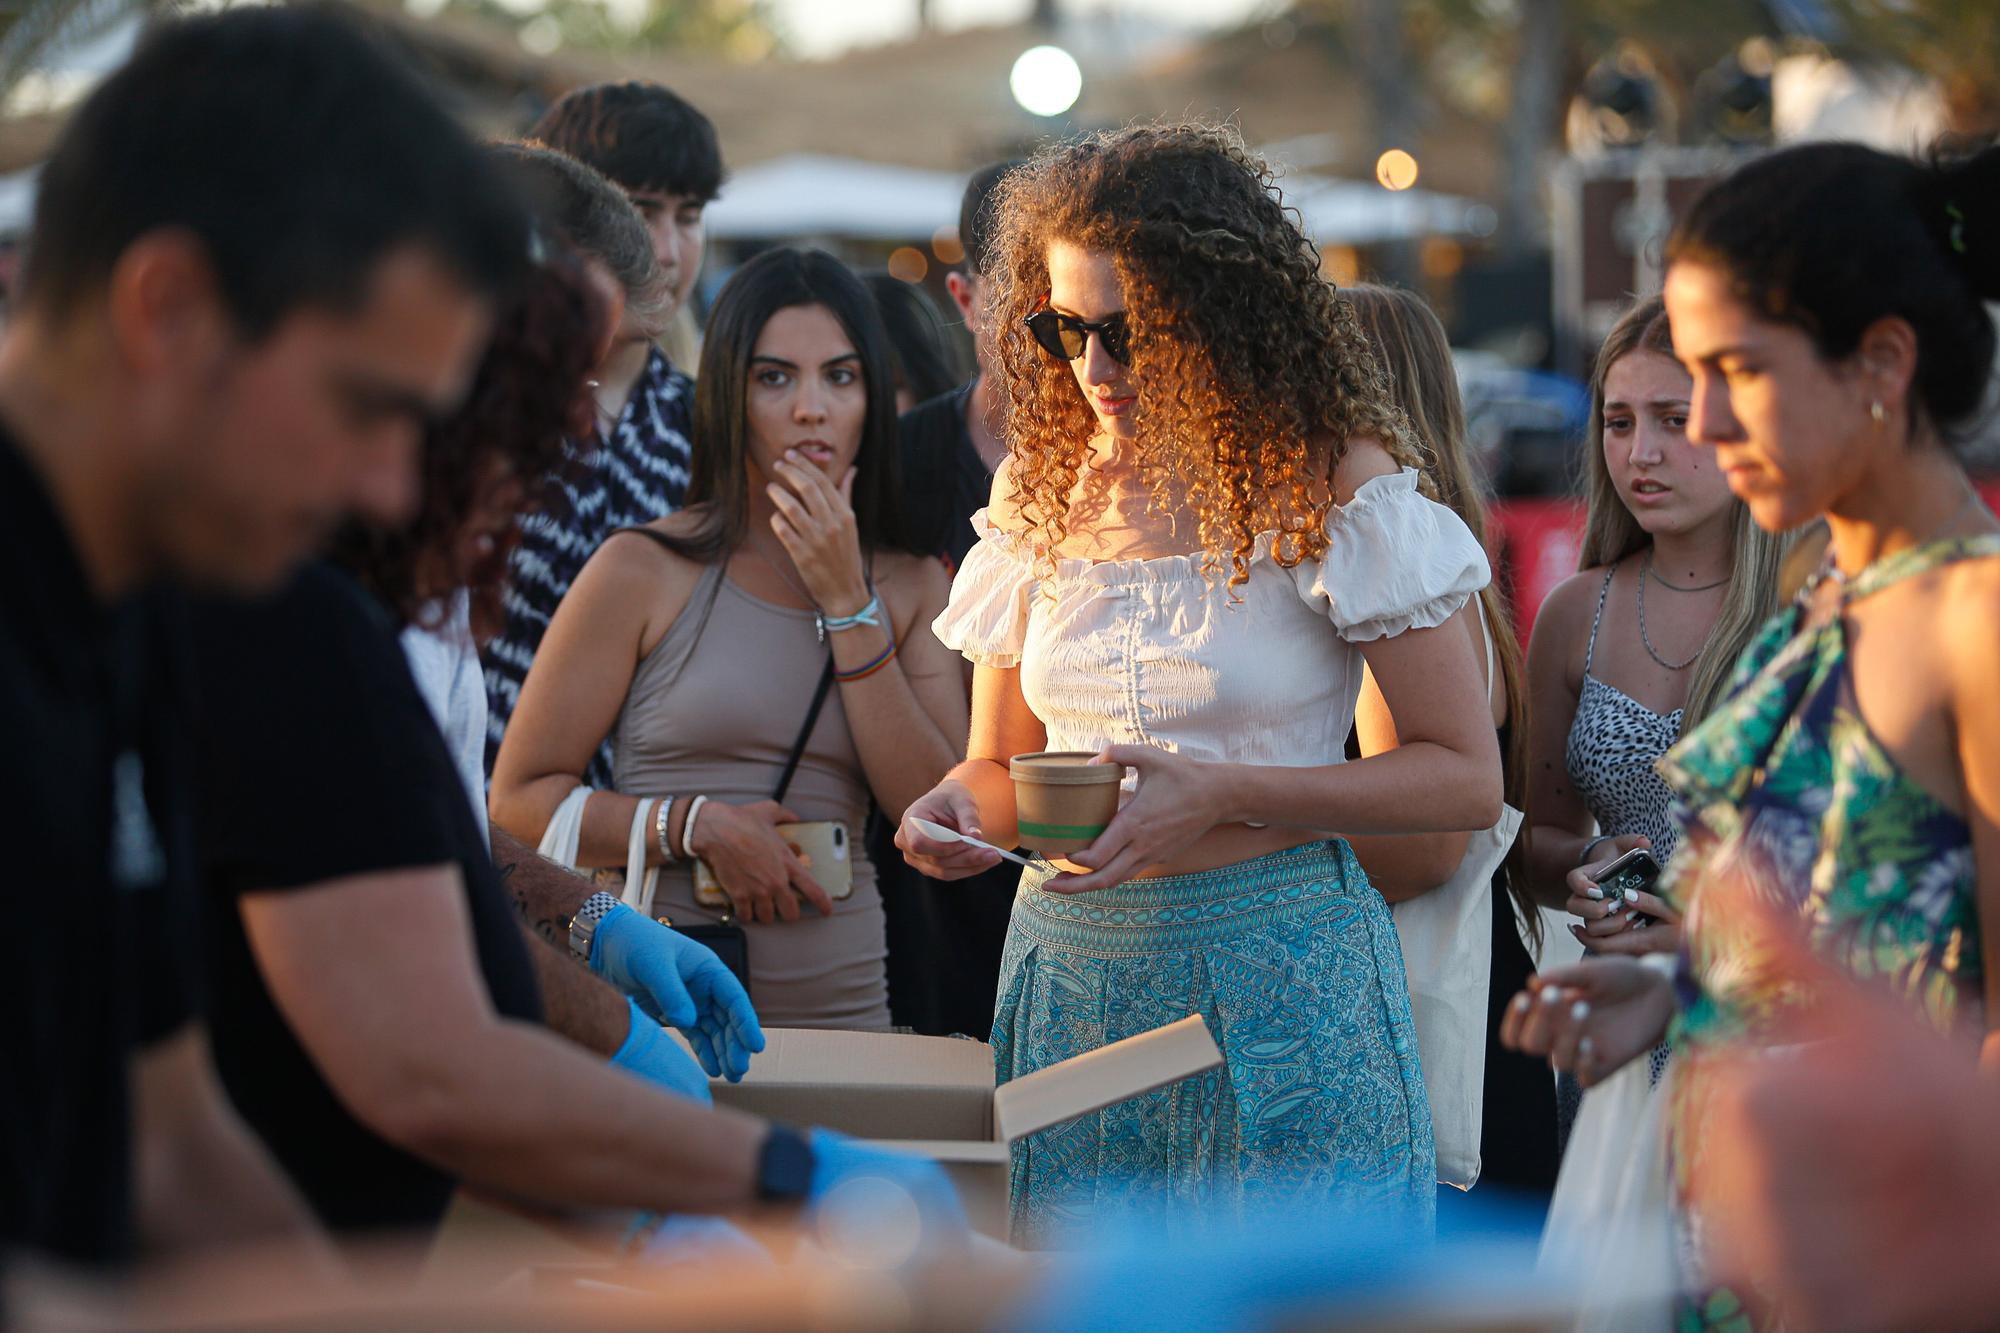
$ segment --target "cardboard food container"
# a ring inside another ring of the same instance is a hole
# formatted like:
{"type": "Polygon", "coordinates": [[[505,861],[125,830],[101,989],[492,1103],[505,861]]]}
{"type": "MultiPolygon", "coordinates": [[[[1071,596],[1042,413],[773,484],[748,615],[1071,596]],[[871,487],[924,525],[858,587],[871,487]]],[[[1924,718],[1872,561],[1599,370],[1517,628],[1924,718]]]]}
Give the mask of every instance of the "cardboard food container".
{"type": "Polygon", "coordinates": [[[1222,1064],[1222,1055],[1199,1015],[1114,1043],[996,1087],[993,1048],[971,1040],[888,1033],[767,1028],[767,1045],[741,1083],[711,1082],[715,1103],[791,1124],[820,1126],[935,1159],[954,1177],[975,1230],[1004,1241],[1009,1235],[1009,1146],[1013,1141],[1222,1064]]]}
{"type": "Polygon", "coordinates": [[[1084,850],[1095,842],[1118,812],[1125,766],[1096,760],[1094,751],[1043,751],[1012,756],[1009,771],[1016,793],[1017,829],[1021,843],[1051,856],[1084,850]]]}

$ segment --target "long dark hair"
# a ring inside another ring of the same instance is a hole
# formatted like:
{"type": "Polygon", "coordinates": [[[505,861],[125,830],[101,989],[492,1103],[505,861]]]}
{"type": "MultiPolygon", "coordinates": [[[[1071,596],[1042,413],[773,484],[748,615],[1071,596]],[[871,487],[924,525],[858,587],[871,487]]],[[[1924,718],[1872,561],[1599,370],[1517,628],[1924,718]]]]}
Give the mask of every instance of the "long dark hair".
{"type": "Polygon", "coordinates": [[[747,536],[749,507],[747,457],[746,395],[752,355],[767,321],[781,309],[823,305],[843,327],[860,359],[867,398],[852,495],[858,534],[863,551],[890,549],[923,554],[909,534],[900,506],[901,486],[893,378],[886,334],[874,301],[863,282],[832,256],[817,250],[782,247],[763,252],[739,268],[719,293],[707,324],[693,410],[694,450],[686,507],[698,515],[691,532],[669,535],[669,544],[686,557],[707,563],[738,548],[747,536]]]}
{"type": "Polygon", "coordinates": [[[1990,147],[1963,158],[1922,163],[1847,142],[1793,147],[1753,161],[1708,189],[1676,227],[1668,247],[1669,260],[1713,267],[1726,276],[1740,300],[1764,318],[1801,328],[1824,360],[1832,362],[1852,354],[1868,326],[1889,315],[1905,318],[1916,332],[1919,358],[1910,394],[1914,426],[1926,420],[1949,444],[1976,418],[1993,371],[1997,331],[1982,302],[2000,299],[2000,148],[1990,147]]]}
{"type": "Polygon", "coordinates": [[[356,576],[400,623],[439,627],[428,621],[440,598],[461,587],[468,590],[474,638],[485,639],[500,630],[508,556],[520,529],[510,524],[476,569],[453,568],[454,549],[495,463],[504,463],[525,488],[527,507],[534,508],[548,479],[564,466],[563,434],[573,416],[606,312],[574,261],[561,256],[537,267],[515,296],[497,312],[490,343],[463,404],[451,416],[430,426],[422,445],[422,501],[418,515],[410,525],[393,532],[350,521],[330,544],[329,556],[356,576]]]}

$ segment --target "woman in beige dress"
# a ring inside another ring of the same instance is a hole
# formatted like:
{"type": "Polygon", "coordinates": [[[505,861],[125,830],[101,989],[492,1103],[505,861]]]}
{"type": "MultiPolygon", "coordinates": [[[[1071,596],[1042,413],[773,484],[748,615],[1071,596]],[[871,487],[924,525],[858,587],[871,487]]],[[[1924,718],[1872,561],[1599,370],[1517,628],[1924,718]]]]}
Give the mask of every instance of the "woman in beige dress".
{"type": "Polygon", "coordinates": [[[906,548],[897,509],[895,417],[884,333],[865,287],[837,261],[819,252],[779,249],[745,264],[718,298],[705,342],[696,398],[694,471],[686,510],[614,535],[595,553],[552,620],[497,758],[489,801],[494,822],[527,842],[539,840],[603,736],[614,741],[614,790],[590,792],[582,808],[577,864],[624,867],[635,844],[659,873],[651,910],[679,925],[729,919],[747,929],[752,996],[766,1025],[887,1028],[883,910],[859,834],[873,800],[893,821],[958,759],[968,720],[962,671],[929,630],[950,591],[941,565],[906,548]],[[853,891],[833,900],[784,835],[787,823],[830,820],[845,826],[853,891]],[[825,674],[832,680],[782,798],[773,798],[825,674]],[[691,863],[705,861],[727,897],[727,907],[698,901],[691,863]]]}

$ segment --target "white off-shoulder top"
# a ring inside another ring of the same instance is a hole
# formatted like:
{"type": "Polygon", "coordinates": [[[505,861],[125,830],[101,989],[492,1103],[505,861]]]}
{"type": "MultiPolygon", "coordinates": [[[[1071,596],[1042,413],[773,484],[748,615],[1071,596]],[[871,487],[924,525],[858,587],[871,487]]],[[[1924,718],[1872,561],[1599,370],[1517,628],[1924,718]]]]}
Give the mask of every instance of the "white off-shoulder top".
{"type": "Polygon", "coordinates": [[[1261,537],[1234,602],[1224,579],[1205,576],[1199,554],[1112,561],[1058,560],[1052,580],[1039,575],[1025,535],[997,528],[982,509],[972,520],[981,537],[957,573],[947,607],[932,626],[941,641],[977,664],[1020,668],[1023,695],[1046,729],[1051,750],[1094,750],[1108,744],[1141,742],[1202,759],[1286,766],[1318,766],[1342,761],[1363,670],[1358,644],[1445,622],[1490,579],[1485,553],[1455,512],[1420,495],[1414,468],[1363,482],[1349,503],[1329,511],[1325,556],[1287,569],[1271,559],[1272,534],[1261,537]]]}

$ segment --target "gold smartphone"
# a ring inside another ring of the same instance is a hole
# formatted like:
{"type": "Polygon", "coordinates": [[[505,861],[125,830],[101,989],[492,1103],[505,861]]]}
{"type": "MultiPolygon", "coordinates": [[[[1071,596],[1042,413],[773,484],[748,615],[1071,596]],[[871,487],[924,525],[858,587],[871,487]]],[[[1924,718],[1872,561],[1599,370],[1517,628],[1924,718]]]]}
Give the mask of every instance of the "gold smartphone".
{"type": "MultiPolygon", "coordinates": [[[[775,826],[776,830],[831,900],[840,901],[852,896],[853,868],[848,830],[844,823],[837,821],[805,821],[775,826]]],[[[709,864],[702,859],[694,863],[693,882],[695,900],[704,907],[727,908],[732,905],[709,864]]]]}

